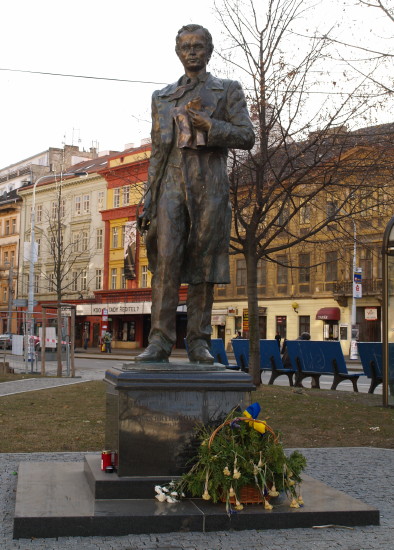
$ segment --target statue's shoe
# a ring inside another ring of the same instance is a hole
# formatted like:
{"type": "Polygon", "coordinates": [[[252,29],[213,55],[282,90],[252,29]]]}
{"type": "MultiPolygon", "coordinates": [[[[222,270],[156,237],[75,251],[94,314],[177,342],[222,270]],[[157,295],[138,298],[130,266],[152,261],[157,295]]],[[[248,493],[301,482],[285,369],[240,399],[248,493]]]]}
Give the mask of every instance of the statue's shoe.
{"type": "Polygon", "coordinates": [[[159,363],[164,362],[168,363],[169,354],[159,346],[155,344],[149,344],[148,346],[142,353],[135,357],[135,361],[140,362],[159,363]]]}
{"type": "Polygon", "coordinates": [[[214,358],[210,353],[208,349],[203,346],[198,346],[188,353],[189,361],[193,363],[197,363],[212,364],[214,363],[214,358]]]}

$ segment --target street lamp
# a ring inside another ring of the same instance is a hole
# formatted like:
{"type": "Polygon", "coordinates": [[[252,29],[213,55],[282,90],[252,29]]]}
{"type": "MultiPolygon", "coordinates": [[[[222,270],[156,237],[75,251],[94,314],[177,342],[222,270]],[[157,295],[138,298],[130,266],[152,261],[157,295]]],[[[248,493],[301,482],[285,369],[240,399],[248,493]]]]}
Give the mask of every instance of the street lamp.
{"type": "Polygon", "coordinates": [[[352,290],[352,298],[351,321],[351,334],[350,351],[349,358],[353,360],[358,358],[357,346],[356,331],[357,315],[355,292],[355,287],[354,280],[357,267],[356,259],[357,247],[357,238],[356,225],[355,220],[351,219],[353,226],[353,242],[354,240],[353,249],[353,257],[352,290]]]}
{"type": "MultiPolygon", "coordinates": [[[[30,240],[29,263],[28,295],[27,320],[27,325],[29,356],[29,358],[32,362],[34,354],[34,343],[33,339],[34,333],[34,318],[33,314],[34,308],[34,264],[36,260],[35,245],[35,205],[36,187],[44,179],[56,179],[56,175],[48,174],[40,177],[34,182],[33,189],[32,207],[31,214],[31,229],[30,240]]],[[[64,176],[86,176],[89,174],[85,171],[81,172],[75,171],[77,172],[68,172],[60,174],[60,184],[64,176]]]]}

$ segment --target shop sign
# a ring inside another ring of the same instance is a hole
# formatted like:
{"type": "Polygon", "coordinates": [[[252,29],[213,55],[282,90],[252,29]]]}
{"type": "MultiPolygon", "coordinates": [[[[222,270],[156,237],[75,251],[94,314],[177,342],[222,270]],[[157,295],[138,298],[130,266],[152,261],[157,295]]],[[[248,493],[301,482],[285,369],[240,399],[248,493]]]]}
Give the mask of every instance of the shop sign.
{"type": "Polygon", "coordinates": [[[244,309],[243,312],[243,332],[248,332],[249,330],[249,324],[248,309],[244,309]]]}
{"type": "Polygon", "coordinates": [[[226,323],[226,316],[224,315],[212,315],[211,320],[211,324],[214,325],[219,325],[224,326],[226,323]]]}
{"type": "Polygon", "coordinates": [[[378,320],[377,309],[378,308],[365,308],[365,319],[373,321],[378,320]]]}
{"type": "Polygon", "coordinates": [[[122,303],[96,304],[92,304],[91,309],[91,315],[102,315],[105,310],[107,315],[122,315],[135,314],[150,313],[150,303],[144,302],[130,303],[126,303],[120,302],[122,303]]]}

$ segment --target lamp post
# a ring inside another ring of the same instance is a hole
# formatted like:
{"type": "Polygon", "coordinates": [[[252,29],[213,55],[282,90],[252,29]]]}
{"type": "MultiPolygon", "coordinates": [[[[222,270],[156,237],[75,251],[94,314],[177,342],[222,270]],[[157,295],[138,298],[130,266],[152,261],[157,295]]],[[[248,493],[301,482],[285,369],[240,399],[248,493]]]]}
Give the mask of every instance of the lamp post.
{"type": "Polygon", "coordinates": [[[357,348],[356,331],[357,316],[355,292],[354,283],[354,279],[357,267],[356,259],[357,249],[357,240],[356,223],[352,218],[353,228],[353,257],[352,290],[352,297],[351,320],[351,333],[350,352],[349,357],[354,360],[358,358],[357,348]]]}
{"type": "MultiPolygon", "coordinates": [[[[36,250],[35,233],[35,211],[36,187],[43,179],[52,179],[56,180],[56,175],[48,174],[40,177],[34,182],[33,191],[31,217],[30,249],[29,254],[29,268],[28,291],[27,323],[28,345],[28,359],[32,361],[32,371],[33,369],[34,345],[33,335],[34,337],[34,317],[33,313],[34,309],[34,264],[37,258],[36,250]]],[[[88,176],[87,172],[83,171],[84,172],[68,172],[60,174],[60,185],[64,176],[88,176]]]]}

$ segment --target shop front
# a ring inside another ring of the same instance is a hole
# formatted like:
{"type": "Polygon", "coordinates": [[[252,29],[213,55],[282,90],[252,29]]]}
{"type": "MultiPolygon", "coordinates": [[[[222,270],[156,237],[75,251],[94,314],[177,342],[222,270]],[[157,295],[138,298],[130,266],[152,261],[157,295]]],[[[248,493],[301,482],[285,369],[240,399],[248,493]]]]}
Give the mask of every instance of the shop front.
{"type": "Polygon", "coordinates": [[[323,321],[323,340],[339,340],[339,323],[341,315],[340,308],[336,307],[324,307],[319,309],[316,315],[316,320],[320,320],[323,321]]]}

